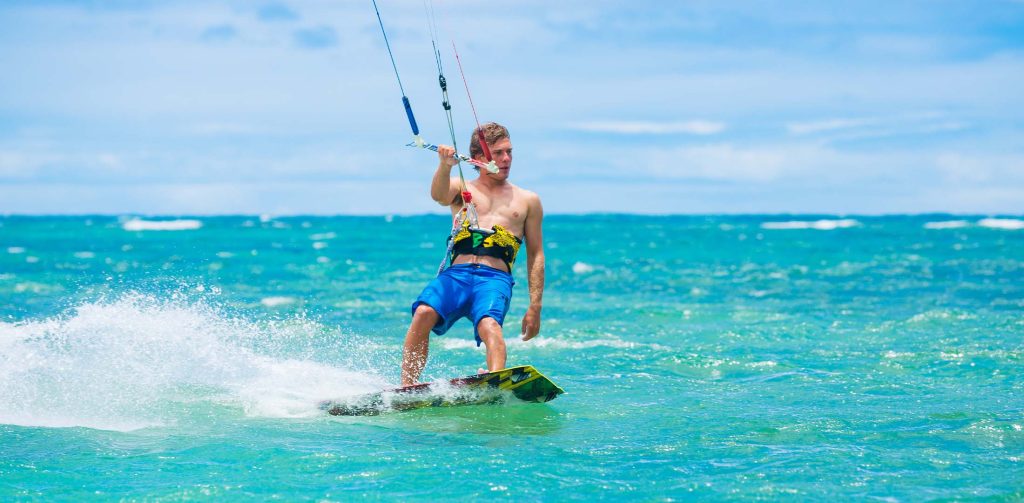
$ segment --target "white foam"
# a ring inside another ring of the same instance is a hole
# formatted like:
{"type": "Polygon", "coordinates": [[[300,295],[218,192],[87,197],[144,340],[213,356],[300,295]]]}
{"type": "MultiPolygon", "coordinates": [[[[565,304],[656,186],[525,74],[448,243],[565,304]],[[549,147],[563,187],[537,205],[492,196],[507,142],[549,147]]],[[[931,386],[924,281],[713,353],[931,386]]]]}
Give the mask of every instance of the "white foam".
{"type": "Polygon", "coordinates": [[[247,414],[260,417],[309,417],[322,414],[316,407],[321,400],[342,398],[365,394],[389,387],[388,383],[378,376],[336,368],[314,362],[295,360],[281,360],[259,356],[254,362],[259,370],[251,378],[236,383],[233,387],[247,414]],[[345,383],[344,387],[339,388],[339,383],[345,383]]]}
{"type": "Polygon", "coordinates": [[[910,358],[916,356],[915,353],[909,352],[899,352],[892,350],[887,350],[882,356],[887,359],[891,359],[910,358]]]}
{"type": "Polygon", "coordinates": [[[595,270],[594,266],[587,264],[583,262],[576,262],[572,267],[572,271],[576,274],[587,274],[592,272],[595,270]]]}
{"type": "MultiPolygon", "coordinates": [[[[284,349],[306,355],[332,349],[327,345],[300,347],[319,333],[332,345],[347,338],[326,330],[323,326],[303,319],[267,325],[225,316],[212,307],[137,295],[110,302],[89,303],[54,319],[0,324],[0,423],[50,427],[75,426],[115,430],[128,430],[192,420],[192,415],[181,411],[198,407],[235,409],[240,413],[259,416],[290,417],[319,415],[317,404],[323,399],[371,392],[387,385],[376,372],[335,366],[290,356],[284,349]]],[[[364,353],[348,357],[361,359],[377,350],[367,350],[367,341],[348,339],[353,349],[364,353]]]]}
{"type": "Polygon", "coordinates": [[[10,254],[22,254],[26,252],[26,249],[23,247],[12,246],[7,248],[7,252],[10,254]]]}
{"type": "MultiPolygon", "coordinates": [[[[633,349],[646,347],[662,351],[671,349],[657,344],[650,344],[626,341],[610,338],[606,338],[586,340],[571,340],[554,337],[537,337],[525,342],[518,337],[505,337],[506,346],[527,348],[531,347],[551,349],[588,349],[598,347],[608,347],[622,349],[633,349]]],[[[442,346],[446,349],[477,349],[475,339],[467,338],[445,337],[440,339],[442,346]]]]}
{"type": "Polygon", "coordinates": [[[1024,220],[1004,218],[986,218],[978,221],[978,225],[982,227],[1006,230],[1019,230],[1024,229],[1024,220]]]}
{"type": "Polygon", "coordinates": [[[963,220],[953,220],[949,221],[926,222],[923,226],[926,229],[940,230],[943,229],[955,229],[969,227],[970,222],[963,220]]]}
{"type": "Polygon", "coordinates": [[[167,220],[155,221],[145,220],[134,218],[123,223],[122,228],[127,231],[172,231],[195,230],[202,227],[202,222],[198,220],[190,219],[167,220]]]}
{"type": "Polygon", "coordinates": [[[814,221],[797,221],[763,222],[760,228],[771,230],[795,230],[802,229],[825,230],[835,230],[835,229],[856,227],[862,225],[857,220],[851,219],[823,219],[814,221]]]}
{"type": "Polygon", "coordinates": [[[261,299],[260,303],[267,307],[275,307],[297,303],[297,299],[293,297],[285,296],[273,296],[261,299]]]}

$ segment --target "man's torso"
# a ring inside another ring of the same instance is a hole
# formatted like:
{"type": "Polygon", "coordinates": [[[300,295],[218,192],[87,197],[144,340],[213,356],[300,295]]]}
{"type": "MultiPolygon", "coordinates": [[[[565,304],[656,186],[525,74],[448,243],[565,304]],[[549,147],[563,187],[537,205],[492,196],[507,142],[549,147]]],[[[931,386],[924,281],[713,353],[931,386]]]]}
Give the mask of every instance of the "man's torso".
{"type": "MultiPolygon", "coordinates": [[[[524,190],[510,183],[494,189],[488,190],[478,186],[472,182],[468,182],[467,186],[472,194],[472,200],[476,208],[478,216],[478,226],[483,229],[490,229],[496,225],[503,227],[520,239],[524,238],[525,224],[528,212],[528,204],[524,190]]],[[[502,259],[492,256],[463,254],[455,257],[451,264],[478,263],[501,270],[511,272],[502,259]]],[[[461,203],[452,206],[453,215],[461,210],[461,203]]]]}

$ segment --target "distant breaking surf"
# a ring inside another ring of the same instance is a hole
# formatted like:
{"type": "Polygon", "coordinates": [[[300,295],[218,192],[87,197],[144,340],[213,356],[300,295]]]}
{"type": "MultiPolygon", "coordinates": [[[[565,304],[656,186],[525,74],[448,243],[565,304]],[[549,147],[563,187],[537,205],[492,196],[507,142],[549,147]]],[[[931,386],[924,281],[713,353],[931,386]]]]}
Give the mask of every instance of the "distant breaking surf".
{"type": "MultiPolygon", "coordinates": [[[[1020,230],[1024,229],[1024,220],[1009,218],[984,218],[976,222],[976,226],[990,229],[1011,230],[1020,230]]],[[[946,229],[959,229],[973,226],[970,221],[964,220],[952,220],[950,221],[945,221],[929,222],[925,223],[923,227],[927,229],[937,230],[946,229]]]]}
{"type": "Polygon", "coordinates": [[[853,219],[841,219],[837,220],[824,219],[815,221],[795,221],[773,222],[763,222],[760,228],[771,230],[790,230],[801,229],[830,230],[860,226],[860,222],[853,219]]]}
{"type": "Polygon", "coordinates": [[[969,227],[970,222],[963,220],[953,220],[949,221],[926,222],[923,226],[926,229],[940,230],[941,229],[955,229],[969,227]]]}
{"type": "Polygon", "coordinates": [[[159,221],[150,221],[134,218],[123,223],[122,228],[126,231],[170,231],[195,230],[202,227],[202,222],[194,219],[186,219],[159,221]]]}
{"type": "Polygon", "coordinates": [[[1024,229],[1024,220],[1003,218],[986,218],[979,221],[978,225],[983,227],[1008,230],[1019,230],[1024,229]]]}

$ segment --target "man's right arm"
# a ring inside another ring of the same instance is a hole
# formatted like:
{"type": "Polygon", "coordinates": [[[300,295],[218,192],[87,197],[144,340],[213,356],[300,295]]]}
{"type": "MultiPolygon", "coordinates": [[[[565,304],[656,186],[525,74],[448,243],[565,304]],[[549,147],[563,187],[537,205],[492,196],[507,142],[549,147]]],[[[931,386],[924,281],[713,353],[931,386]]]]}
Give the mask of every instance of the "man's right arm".
{"type": "Polygon", "coordinates": [[[439,204],[443,206],[450,206],[454,201],[460,190],[457,184],[452,184],[451,169],[458,161],[453,157],[454,153],[454,148],[440,144],[438,148],[439,164],[432,181],[431,188],[431,197],[439,204]]]}

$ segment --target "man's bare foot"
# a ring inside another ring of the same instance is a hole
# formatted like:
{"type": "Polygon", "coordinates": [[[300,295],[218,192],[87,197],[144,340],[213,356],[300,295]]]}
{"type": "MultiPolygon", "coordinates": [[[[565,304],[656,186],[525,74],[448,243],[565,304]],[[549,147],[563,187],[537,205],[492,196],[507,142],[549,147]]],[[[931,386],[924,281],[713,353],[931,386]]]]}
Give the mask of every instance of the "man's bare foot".
{"type": "Polygon", "coordinates": [[[486,369],[482,368],[478,368],[478,374],[485,374],[489,372],[486,369]]]}

